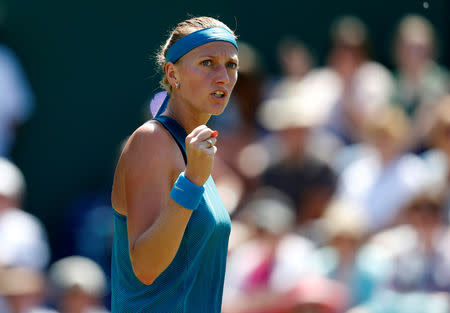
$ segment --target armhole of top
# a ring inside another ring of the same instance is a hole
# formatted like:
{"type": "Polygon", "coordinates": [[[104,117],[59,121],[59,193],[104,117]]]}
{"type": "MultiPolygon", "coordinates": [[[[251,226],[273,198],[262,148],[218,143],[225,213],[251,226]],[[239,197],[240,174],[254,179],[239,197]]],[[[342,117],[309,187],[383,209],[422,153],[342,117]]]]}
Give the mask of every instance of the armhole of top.
{"type": "Polygon", "coordinates": [[[113,211],[115,216],[116,216],[120,219],[125,220],[127,219],[127,216],[120,213],[113,207],[113,211]]]}
{"type": "Polygon", "coordinates": [[[153,119],[157,121],[170,133],[170,134],[176,143],[180,150],[182,154],[185,164],[187,164],[187,157],[183,146],[179,141],[172,131],[168,125],[166,125],[167,121],[166,119],[162,119],[160,118],[164,116],[159,116],[153,119]]]}

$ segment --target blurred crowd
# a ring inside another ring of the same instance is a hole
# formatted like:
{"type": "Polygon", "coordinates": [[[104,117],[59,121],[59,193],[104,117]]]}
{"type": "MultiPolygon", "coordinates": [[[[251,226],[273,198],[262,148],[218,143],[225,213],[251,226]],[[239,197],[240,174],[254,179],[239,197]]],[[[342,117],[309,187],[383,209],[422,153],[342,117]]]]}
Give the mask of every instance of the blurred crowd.
{"type": "MultiPolygon", "coordinates": [[[[317,66],[316,57],[299,38],[286,36],[276,45],[281,75],[275,77],[268,74],[261,54],[250,43],[240,42],[239,57],[240,61],[239,78],[228,107],[222,115],[211,119],[210,126],[220,132],[213,176],[232,219],[232,225],[223,300],[223,313],[450,313],[450,72],[438,62],[439,42],[432,24],[422,16],[408,15],[401,19],[393,32],[392,55],[394,67],[390,69],[373,58],[369,30],[362,20],[353,16],[340,17],[330,27],[330,48],[323,66],[317,66]]],[[[0,47],[0,313],[106,313],[108,308],[110,247],[112,232],[112,212],[107,194],[99,194],[76,201],[67,214],[67,228],[71,229],[70,256],[52,262],[51,251],[45,226],[37,218],[21,209],[26,190],[25,179],[2,145],[8,139],[10,143],[14,135],[3,136],[2,128],[13,134],[11,123],[2,112],[14,107],[32,107],[28,90],[17,92],[27,97],[13,97],[6,85],[3,70],[9,66],[3,59],[0,47]]]]}
{"type": "Polygon", "coordinates": [[[306,45],[296,38],[287,37],[280,40],[277,51],[282,75],[278,77],[267,77],[257,48],[240,43],[240,70],[232,101],[223,116],[212,122],[221,131],[215,180],[232,215],[232,224],[223,308],[224,313],[327,313],[360,312],[373,313],[450,312],[450,229],[449,225],[450,191],[450,73],[437,62],[438,42],[432,24],[423,17],[408,15],[401,20],[394,32],[392,52],[395,68],[390,70],[372,57],[369,31],[363,21],[353,16],[342,16],[331,25],[330,46],[324,65],[319,67],[306,45]]]}

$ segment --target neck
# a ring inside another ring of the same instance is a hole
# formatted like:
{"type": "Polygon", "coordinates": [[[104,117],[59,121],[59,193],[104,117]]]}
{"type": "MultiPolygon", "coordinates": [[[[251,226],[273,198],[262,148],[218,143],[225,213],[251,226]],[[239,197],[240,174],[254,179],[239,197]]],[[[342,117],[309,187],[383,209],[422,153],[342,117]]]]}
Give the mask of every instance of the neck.
{"type": "Polygon", "coordinates": [[[5,196],[4,196],[0,194],[0,214],[14,208],[19,208],[20,206],[20,201],[13,198],[5,196]]]}
{"type": "Polygon", "coordinates": [[[404,66],[403,72],[407,80],[411,81],[415,83],[420,83],[420,80],[426,71],[432,66],[432,62],[426,61],[422,62],[418,62],[414,64],[409,64],[408,66],[404,66]]]}
{"type": "Polygon", "coordinates": [[[163,114],[168,116],[174,119],[185,129],[188,134],[192,132],[195,128],[201,125],[204,125],[208,122],[211,115],[206,113],[199,112],[199,111],[194,109],[193,105],[187,103],[178,97],[176,95],[172,94],[166,109],[163,114]]]}

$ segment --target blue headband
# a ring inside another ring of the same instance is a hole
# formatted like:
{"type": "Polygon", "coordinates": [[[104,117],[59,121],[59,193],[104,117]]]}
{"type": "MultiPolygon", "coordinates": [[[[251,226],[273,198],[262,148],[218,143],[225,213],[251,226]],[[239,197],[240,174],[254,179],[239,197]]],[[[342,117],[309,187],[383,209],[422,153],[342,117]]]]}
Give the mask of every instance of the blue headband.
{"type": "Polygon", "coordinates": [[[166,55],[166,62],[170,62],[174,63],[184,55],[195,48],[209,42],[216,41],[223,41],[228,42],[234,45],[238,50],[238,47],[234,36],[231,32],[224,28],[220,27],[212,27],[199,30],[189,34],[176,41],[169,49],[166,55]]]}

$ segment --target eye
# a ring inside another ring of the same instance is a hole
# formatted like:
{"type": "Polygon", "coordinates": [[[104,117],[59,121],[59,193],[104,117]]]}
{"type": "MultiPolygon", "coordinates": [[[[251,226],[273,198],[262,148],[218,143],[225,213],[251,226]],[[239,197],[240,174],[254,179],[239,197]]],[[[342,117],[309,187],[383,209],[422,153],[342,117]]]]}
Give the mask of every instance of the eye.
{"type": "Polygon", "coordinates": [[[233,62],[229,62],[228,64],[227,62],[227,67],[233,69],[237,69],[238,66],[237,63],[233,62]]]}
{"type": "Polygon", "coordinates": [[[209,66],[213,63],[212,62],[211,60],[204,60],[199,63],[203,66],[209,66]]]}

